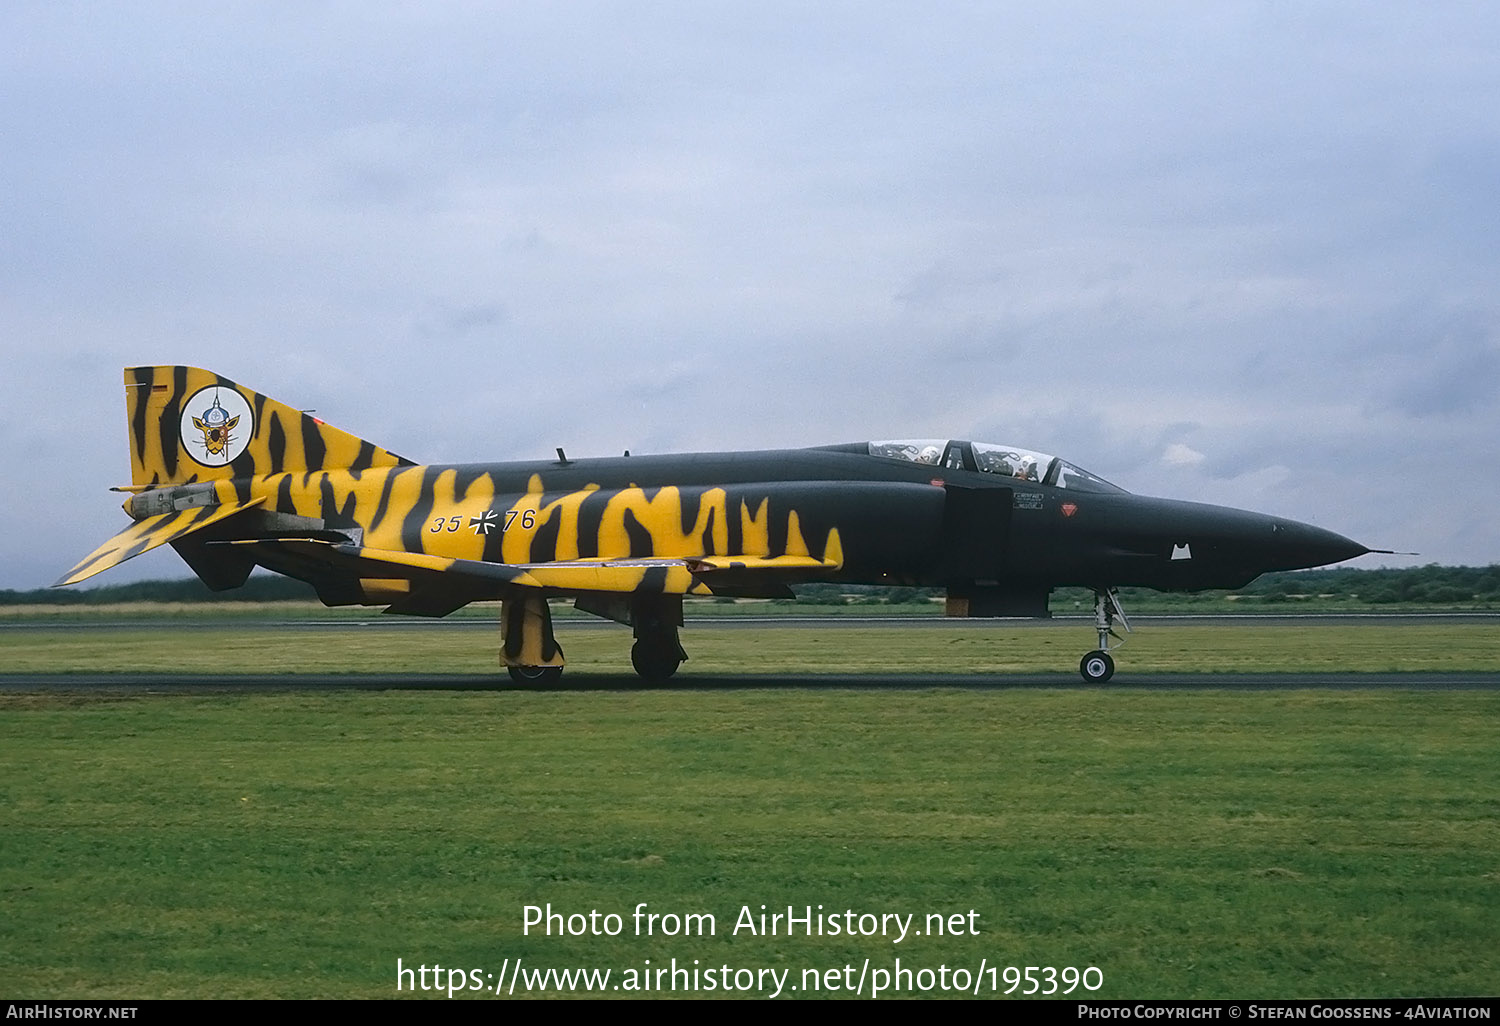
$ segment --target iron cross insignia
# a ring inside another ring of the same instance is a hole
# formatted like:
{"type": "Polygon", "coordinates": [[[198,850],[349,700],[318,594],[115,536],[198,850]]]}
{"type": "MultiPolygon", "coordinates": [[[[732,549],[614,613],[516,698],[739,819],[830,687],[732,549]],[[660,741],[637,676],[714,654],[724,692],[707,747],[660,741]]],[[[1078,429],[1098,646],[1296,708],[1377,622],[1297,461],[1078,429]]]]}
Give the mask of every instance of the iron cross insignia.
{"type": "Polygon", "coordinates": [[[486,510],[483,514],[469,518],[469,527],[477,534],[489,535],[498,522],[499,514],[493,510],[486,510]]]}

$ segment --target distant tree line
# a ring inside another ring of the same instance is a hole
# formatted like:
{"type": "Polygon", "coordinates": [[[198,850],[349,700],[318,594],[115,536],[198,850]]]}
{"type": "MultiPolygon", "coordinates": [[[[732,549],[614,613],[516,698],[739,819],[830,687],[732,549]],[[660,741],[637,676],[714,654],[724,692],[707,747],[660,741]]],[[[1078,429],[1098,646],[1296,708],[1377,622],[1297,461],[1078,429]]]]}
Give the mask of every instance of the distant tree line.
{"type": "Polygon", "coordinates": [[[317,600],[312,586],[290,578],[256,574],[240,588],[224,592],[212,592],[196,577],[173,580],[155,580],[87,588],[50,588],[25,591],[0,590],[0,605],[97,605],[144,602],[171,603],[216,602],[268,602],[296,600],[317,600]]]}
{"type": "Polygon", "coordinates": [[[1500,564],[1481,567],[1451,567],[1432,564],[1423,567],[1395,570],[1365,570],[1345,568],[1267,574],[1237,593],[1275,602],[1300,596],[1335,596],[1355,598],[1374,605],[1405,603],[1433,604],[1500,603],[1500,564]]]}
{"type": "MultiPolygon", "coordinates": [[[[1239,590],[1192,593],[1164,593],[1142,588],[1121,588],[1121,596],[1128,609],[1131,602],[1195,604],[1210,601],[1246,600],[1255,603],[1275,604],[1310,599],[1375,605],[1414,604],[1447,605],[1500,605],[1500,564],[1483,567],[1450,567],[1433,564],[1419,568],[1366,570],[1347,568],[1269,573],[1239,590]]],[[[800,600],[810,601],[902,604],[942,596],[941,589],[863,587],[835,584],[809,584],[796,588],[800,600]]],[[[1092,592],[1082,588],[1059,588],[1052,593],[1052,608],[1062,611],[1072,605],[1092,606],[1092,592]]]]}
{"type": "MultiPolygon", "coordinates": [[[[1377,606],[1406,605],[1439,605],[1453,607],[1500,607],[1500,564],[1483,567],[1454,567],[1432,564],[1418,568],[1369,570],[1348,568],[1268,573],[1236,591],[1202,592],[1200,597],[1271,605],[1311,601],[1377,606]]],[[[1195,595],[1165,595],[1143,589],[1122,589],[1122,599],[1151,596],[1157,601],[1177,599],[1190,602],[1195,595]]]]}
{"type": "MultiPolygon", "coordinates": [[[[1208,600],[1229,601],[1237,599],[1259,604],[1291,603],[1313,599],[1380,606],[1400,605],[1500,606],[1500,564],[1483,567],[1453,567],[1434,564],[1418,568],[1365,570],[1348,568],[1270,573],[1234,592],[1217,591],[1194,594],[1165,594],[1145,589],[1120,589],[1128,610],[1132,601],[1192,605],[1208,600]]],[[[90,588],[0,590],[0,605],[93,605],[141,602],[166,603],[316,601],[314,590],[300,581],[273,575],[256,574],[241,588],[215,594],[195,578],[164,581],[147,581],[90,588]]],[[[798,600],[805,603],[906,604],[926,602],[941,597],[941,588],[859,586],[833,583],[814,583],[797,586],[798,600]]],[[[1092,596],[1087,589],[1069,588],[1055,590],[1051,603],[1055,610],[1091,606],[1092,596]]]]}

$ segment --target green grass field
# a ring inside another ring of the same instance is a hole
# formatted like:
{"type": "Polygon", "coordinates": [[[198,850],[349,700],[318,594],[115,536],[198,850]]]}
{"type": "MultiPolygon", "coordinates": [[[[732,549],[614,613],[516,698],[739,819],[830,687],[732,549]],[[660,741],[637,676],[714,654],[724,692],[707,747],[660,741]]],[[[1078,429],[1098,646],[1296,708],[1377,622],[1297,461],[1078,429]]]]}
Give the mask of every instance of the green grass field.
{"type": "MultiPolygon", "coordinates": [[[[1122,686],[1108,689],[786,689],[523,692],[351,691],[166,695],[132,691],[0,695],[0,978],[11,997],[396,996],[396,964],[496,973],[518,956],[529,969],[610,968],[612,986],[651,966],[775,970],[800,989],[804,970],[929,970],[1031,965],[1101,969],[1104,998],[1495,994],[1500,968],[1500,699],[1490,692],[1130,690],[1127,668],[1311,664],[1361,651],[1372,667],[1449,668],[1492,658],[1492,626],[1385,629],[1382,643],[1349,628],[1152,628],[1122,652],[1122,686]],[[883,914],[976,914],[977,936],[767,937],[732,931],[742,906],[883,914]],[[619,913],[619,937],[522,935],[523,907],[548,904],[562,913],[619,913]],[[656,913],[713,913],[714,936],[635,936],[630,913],[641,902],[656,913]]],[[[0,640],[7,668],[180,669],[189,664],[259,670],[321,659],[350,669],[491,672],[495,639],[480,632],[376,632],[341,643],[315,632],[162,631],[7,632],[0,640]]],[[[1071,669],[1086,629],[946,633],[942,631],[694,631],[693,671],[877,668],[904,660],[1071,669]]],[[[573,668],[623,674],[628,632],[603,629],[564,634],[573,668]]]]}
{"type": "MultiPolygon", "coordinates": [[[[399,626],[276,629],[227,624],[221,628],[178,628],[158,623],[148,626],[67,631],[17,628],[0,632],[0,658],[9,672],[197,672],[206,676],[277,672],[406,672],[498,675],[499,632],[399,626]]],[[[899,625],[818,629],[765,626],[732,628],[694,625],[682,633],[690,658],[681,672],[695,676],[731,673],[958,673],[1075,672],[1079,657],[1095,643],[1090,624],[1081,621],[1065,626],[1007,625],[902,629],[899,625]]],[[[1215,626],[1154,624],[1136,630],[1117,654],[1122,685],[1130,673],[1351,671],[1362,672],[1500,670],[1500,621],[1390,625],[1319,623],[1305,626],[1229,620],[1215,626]]],[[[560,628],[571,675],[602,673],[630,675],[630,633],[625,627],[589,624],[560,628]]]]}

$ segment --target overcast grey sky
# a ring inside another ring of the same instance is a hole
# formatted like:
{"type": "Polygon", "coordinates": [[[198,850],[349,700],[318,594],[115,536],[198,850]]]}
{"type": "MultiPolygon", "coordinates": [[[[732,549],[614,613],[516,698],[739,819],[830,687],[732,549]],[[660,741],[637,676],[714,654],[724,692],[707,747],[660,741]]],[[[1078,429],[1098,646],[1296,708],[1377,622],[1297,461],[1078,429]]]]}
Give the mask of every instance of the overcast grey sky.
{"type": "MultiPolygon", "coordinates": [[[[1286,514],[1428,562],[1483,564],[1500,561],[1500,318],[1500,9],[1489,3],[554,3],[8,3],[0,7],[0,333],[5,351],[0,447],[8,530],[0,542],[0,587],[42,587],[127,522],[108,486],[128,481],[121,367],[181,362],[210,368],[421,462],[638,452],[772,447],[903,436],[975,437],[1055,452],[1131,490],[1286,514]]],[[[99,584],[189,571],[167,550],[111,571],[99,584]]]]}

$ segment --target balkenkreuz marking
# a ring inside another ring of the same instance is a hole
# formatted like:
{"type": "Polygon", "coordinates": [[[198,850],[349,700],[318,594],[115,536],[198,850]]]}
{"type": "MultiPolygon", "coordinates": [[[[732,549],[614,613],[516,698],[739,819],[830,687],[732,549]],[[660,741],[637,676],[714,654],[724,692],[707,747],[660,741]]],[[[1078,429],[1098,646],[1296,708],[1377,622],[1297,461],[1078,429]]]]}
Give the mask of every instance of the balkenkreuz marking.
{"type": "Polygon", "coordinates": [[[493,510],[487,510],[483,514],[469,518],[469,527],[477,534],[488,536],[499,520],[499,514],[493,510]]]}

